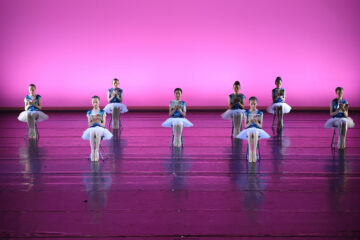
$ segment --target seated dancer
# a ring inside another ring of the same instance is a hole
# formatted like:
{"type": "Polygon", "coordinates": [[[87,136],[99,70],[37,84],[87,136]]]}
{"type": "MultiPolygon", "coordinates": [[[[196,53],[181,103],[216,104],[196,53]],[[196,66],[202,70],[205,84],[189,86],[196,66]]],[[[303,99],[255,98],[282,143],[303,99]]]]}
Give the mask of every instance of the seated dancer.
{"type": "Polygon", "coordinates": [[[287,114],[291,111],[291,107],[286,103],[285,102],[285,89],[281,88],[282,84],[282,80],[281,77],[277,77],[275,81],[276,89],[275,87],[272,91],[272,96],[273,104],[268,107],[267,110],[270,114],[271,113],[276,115],[273,117],[277,117],[277,128],[283,128],[284,124],[283,123],[283,114],[287,114]]]}
{"type": "Polygon", "coordinates": [[[247,129],[242,130],[237,136],[237,138],[248,140],[248,147],[249,151],[247,156],[250,163],[251,162],[256,162],[256,153],[258,142],[259,139],[270,138],[270,135],[265,132],[262,128],[263,122],[263,115],[262,111],[261,111],[256,108],[257,104],[257,98],[255,97],[250,97],[249,99],[250,109],[246,111],[245,112],[245,128],[247,129]]]}
{"type": "Polygon", "coordinates": [[[91,161],[99,161],[99,151],[100,143],[102,139],[108,140],[112,138],[113,135],[105,127],[106,118],[106,114],[104,110],[101,110],[99,106],[100,102],[100,98],[97,96],[93,96],[91,100],[92,100],[93,109],[87,112],[88,124],[89,128],[84,131],[82,137],[85,140],[90,140],[91,152],[90,157],[91,161]]]}
{"type": "Polygon", "coordinates": [[[342,87],[337,87],[335,90],[337,97],[333,99],[330,105],[330,114],[331,118],[325,123],[325,128],[337,128],[338,130],[338,142],[337,147],[341,150],[345,149],[345,145],[347,130],[350,126],[351,129],[355,125],[353,121],[348,115],[349,104],[348,103],[344,98],[343,100],[343,95],[344,91],[342,87]]]}
{"type": "Polygon", "coordinates": [[[41,96],[35,93],[37,87],[33,84],[29,84],[29,95],[26,95],[24,100],[25,104],[25,111],[21,112],[17,119],[20,121],[25,122],[28,124],[29,132],[29,138],[36,139],[37,137],[36,126],[36,122],[40,122],[48,119],[47,115],[41,111],[42,107],[42,105],[41,96]]]}
{"type": "Polygon", "coordinates": [[[240,132],[242,123],[243,115],[244,111],[245,113],[244,107],[245,95],[239,92],[241,88],[240,83],[239,81],[235,81],[233,85],[233,87],[234,93],[230,94],[228,98],[228,101],[229,109],[221,115],[225,119],[231,119],[232,121],[232,127],[233,127],[231,135],[232,137],[234,133],[236,137],[240,132]]]}
{"type": "Polygon", "coordinates": [[[123,96],[123,90],[119,88],[118,89],[119,81],[119,80],[115,78],[112,82],[113,86],[113,87],[108,90],[107,96],[109,104],[105,105],[104,111],[109,114],[112,114],[112,128],[114,129],[118,129],[119,127],[120,118],[120,114],[128,111],[126,105],[122,104],[123,96]]]}
{"type": "Polygon", "coordinates": [[[170,100],[169,109],[169,114],[170,118],[169,118],[163,123],[162,124],[163,127],[172,127],[173,131],[173,137],[172,142],[173,140],[173,146],[177,147],[181,147],[182,145],[182,135],[183,127],[192,127],[193,125],[190,121],[185,118],[186,114],[186,103],[180,99],[182,94],[182,89],[178,88],[174,89],[174,94],[176,99],[171,101],[170,100]]]}

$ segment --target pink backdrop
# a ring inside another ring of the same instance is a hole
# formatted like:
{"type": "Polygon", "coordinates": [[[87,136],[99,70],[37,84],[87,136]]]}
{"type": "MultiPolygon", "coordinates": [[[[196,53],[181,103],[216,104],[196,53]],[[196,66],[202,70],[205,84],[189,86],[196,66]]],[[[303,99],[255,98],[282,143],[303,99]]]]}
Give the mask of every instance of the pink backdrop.
{"type": "Polygon", "coordinates": [[[327,106],[334,95],[334,88],[339,85],[345,87],[345,97],[352,106],[360,106],[359,82],[360,70],[360,1],[356,0],[150,0],[0,0],[0,64],[1,92],[0,107],[11,107],[22,106],[29,82],[38,85],[38,93],[43,96],[44,106],[86,106],[90,104],[89,98],[96,93],[105,102],[106,90],[111,87],[111,80],[115,77],[120,78],[120,87],[124,89],[124,103],[130,106],[165,106],[173,96],[173,89],[178,86],[184,89],[183,99],[191,106],[224,106],[227,102],[227,96],[232,90],[234,80],[241,80],[243,93],[248,97],[252,95],[258,96],[260,105],[268,105],[271,101],[270,93],[277,75],[283,78],[283,86],[287,91],[287,102],[293,106],[327,106]]]}

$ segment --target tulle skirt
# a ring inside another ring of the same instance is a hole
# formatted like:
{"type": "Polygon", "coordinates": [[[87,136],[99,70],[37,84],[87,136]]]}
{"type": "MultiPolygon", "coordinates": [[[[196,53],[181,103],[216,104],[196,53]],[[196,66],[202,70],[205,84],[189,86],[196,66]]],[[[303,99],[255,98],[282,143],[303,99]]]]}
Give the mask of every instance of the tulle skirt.
{"type": "Polygon", "coordinates": [[[328,119],[324,126],[325,128],[329,128],[338,127],[338,125],[342,122],[347,122],[348,127],[350,128],[354,127],[355,124],[353,120],[349,117],[345,117],[341,118],[332,118],[328,119]]]}
{"type": "Polygon", "coordinates": [[[268,113],[274,114],[276,106],[277,107],[278,107],[282,106],[283,108],[283,113],[286,114],[290,112],[291,110],[291,106],[286,103],[278,102],[280,103],[274,103],[267,108],[267,112],[270,112],[268,113]]]}
{"type": "Polygon", "coordinates": [[[48,115],[47,115],[41,111],[32,111],[26,110],[28,111],[24,111],[19,114],[18,119],[18,120],[23,122],[27,122],[28,114],[32,115],[31,116],[35,114],[38,114],[39,116],[37,120],[37,122],[39,122],[44,121],[48,119],[48,115]]]}
{"type": "Polygon", "coordinates": [[[182,122],[183,126],[184,127],[192,127],[193,125],[190,121],[185,118],[168,118],[164,123],[163,121],[162,126],[165,127],[171,127],[176,124],[181,124],[182,122]]]}
{"type": "Polygon", "coordinates": [[[259,139],[271,138],[269,137],[271,136],[262,129],[254,127],[249,127],[251,128],[247,128],[241,131],[236,137],[237,138],[243,139],[247,140],[248,138],[248,133],[253,133],[258,132],[259,134],[259,139]]]}
{"type": "Polygon", "coordinates": [[[92,132],[99,133],[101,137],[102,135],[104,140],[108,140],[112,138],[113,134],[107,129],[102,127],[97,126],[95,127],[91,127],[87,129],[83,132],[82,139],[86,140],[90,140],[90,136],[92,132]]]}
{"type": "Polygon", "coordinates": [[[112,114],[114,108],[120,108],[120,113],[124,113],[129,111],[128,110],[126,106],[127,105],[125,105],[121,103],[110,103],[105,106],[104,111],[109,114],[112,114]]]}
{"type": "Polygon", "coordinates": [[[246,111],[243,109],[228,109],[228,110],[224,112],[221,116],[223,117],[221,118],[228,119],[232,119],[233,117],[234,116],[241,115],[246,111]]]}

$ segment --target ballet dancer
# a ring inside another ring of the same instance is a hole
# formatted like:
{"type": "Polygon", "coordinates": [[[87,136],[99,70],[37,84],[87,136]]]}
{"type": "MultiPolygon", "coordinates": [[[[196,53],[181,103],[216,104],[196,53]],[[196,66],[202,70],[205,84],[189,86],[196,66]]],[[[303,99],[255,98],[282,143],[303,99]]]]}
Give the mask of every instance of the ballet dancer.
{"type": "Polygon", "coordinates": [[[183,127],[192,127],[193,125],[190,121],[185,118],[186,114],[186,104],[185,102],[181,100],[182,90],[181,88],[175,88],[174,92],[175,98],[175,100],[170,101],[169,108],[169,114],[170,118],[169,118],[164,122],[162,124],[163,127],[172,127],[173,131],[173,134],[172,145],[176,147],[181,147],[182,145],[182,135],[183,127]]]}
{"type": "Polygon", "coordinates": [[[48,119],[47,115],[41,111],[42,107],[41,95],[36,94],[36,87],[34,84],[30,84],[29,87],[29,94],[25,96],[24,103],[25,101],[25,111],[21,112],[17,119],[20,121],[25,122],[28,124],[29,132],[28,136],[32,139],[36,139],[37,137],[37,130],[36,132],[37,123],[48,119]]]}

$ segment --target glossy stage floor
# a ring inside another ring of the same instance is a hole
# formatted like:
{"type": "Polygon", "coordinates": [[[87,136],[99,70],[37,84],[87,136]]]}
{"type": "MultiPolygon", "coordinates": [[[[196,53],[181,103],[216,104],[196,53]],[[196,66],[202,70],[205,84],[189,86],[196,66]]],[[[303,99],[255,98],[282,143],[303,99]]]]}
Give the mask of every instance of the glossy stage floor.
{"type": "Polygon", "coordinates": [[[107,142],[103,140],[103,145],[110,158],[95,164],[88,161],[90,149],[89,142],[79,138],[87,125],[85,112],[50,112],[48,121],[39,123],[40,138],[38,142],[24,141],[25,124],[17,121],[15,113],[2,113],[1,121],[0,170],[0,234],[1,238],[110,239],[121,237],[132,239],[300,239],[307,237],[314,239],[359,239],[360,232],[360,113],[352,113],[356,126],[348,131],[347,148],[344,153],[329,149],[333,130],[322,128],[328,117],[328,113],[295,112],[285,116],[285,127],[282,133],[273,132],[271,128],[272,116],[265,114],[264,128],[273,138],[260,142],[261,160],[254,164],[248,164],[245,159],[247,142],[230,139],[231,122],[221,119],[220,112],[189,112],[188,118],[196,126],[184,130],[184,149],[176,150],[169,148],[171,130],[160,126],[167,117],[166,113],[126,113],[122,118],[124,128],[119,137],[107,142]]]}

